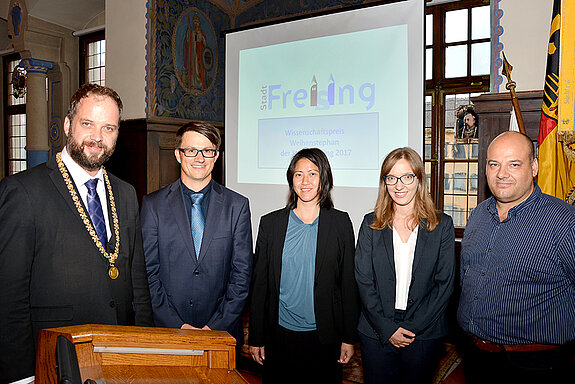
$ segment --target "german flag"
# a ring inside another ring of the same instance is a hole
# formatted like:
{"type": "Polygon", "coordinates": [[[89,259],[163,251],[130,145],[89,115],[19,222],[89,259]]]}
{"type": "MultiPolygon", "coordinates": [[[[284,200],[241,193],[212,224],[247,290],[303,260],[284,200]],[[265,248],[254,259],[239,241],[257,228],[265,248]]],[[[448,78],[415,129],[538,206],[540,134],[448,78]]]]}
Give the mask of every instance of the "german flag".
{"type": "Polygon", "coordinates": [[[553,15],[551,24],[542,110],[538,143],[539,174],[538,183],[543,192],[573,203],[575,196],[575,163],[569,160],[566,154],[570,150],[570,146],[560,140],[573,135],[573,119],[568,119],[569,111],[569,105],[562,104],[561,99],[570,101],[572,110],[572,98],[564,92],[573,88],[572,84],[575,79],[568,69],[573,67],[574,56],[569,44],[565,44],[566,37],[572,40],[575,23],[572,13],[575,9],[575,1],[568,1],[554,0],[553,15]],[[570,127],[571,132],[559,132],[558,120],[563,131],[570,127]],[[566,49],[561,50],[563,44],[566,49]],[[563,114],[559,110],[563,108],[563,114]]]}

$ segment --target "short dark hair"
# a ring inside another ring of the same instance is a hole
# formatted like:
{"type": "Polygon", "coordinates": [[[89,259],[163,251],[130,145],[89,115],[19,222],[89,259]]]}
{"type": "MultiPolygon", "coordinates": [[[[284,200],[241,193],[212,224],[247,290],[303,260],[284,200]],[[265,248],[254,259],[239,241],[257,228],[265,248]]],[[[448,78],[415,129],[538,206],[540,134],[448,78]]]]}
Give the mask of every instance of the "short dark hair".
{"type": "Polygon", "coordinates": [[[319,197],[319,206],[322,208],[333,208],[333,202],[331,196],[331,191],[333,187],[333,178],[329,161],[324,152],[318,148],[304,148],[295,154],[292,158],[286,173],[289,189],[288,201],[286,207],[291,210],[297,207],[298,196],[295,191],[293,185],[293,178],[294,176],[296,163],[301,159],[306,158],[318,167],[320,176],[319,197]]]}
{"type": "Polygon", "coordinates": [[[182,142],[183,135],[187,132],[195,132],[199,133],[207,138],[216,148],[216,150],[219,150],[221,143],[221,137],[219,131],[216,127],[209,123],[199,122],[191,122],[184,125],[179,128],[176,134],[175,141],[176,148],[179,148],[182,142]]]}
{"type": "Polygon", "coordinates": [[[77,108],[82,100],[92,95],[107,97],[111,98],[116,104],[118,108],[120,117],[123,109],[123,104],[119,95],[111,88],[103,86],[96,84],[84,84],[74,93],[71,99],[70,104],[66,117],[72,122],[77,112],[77,108]]]}

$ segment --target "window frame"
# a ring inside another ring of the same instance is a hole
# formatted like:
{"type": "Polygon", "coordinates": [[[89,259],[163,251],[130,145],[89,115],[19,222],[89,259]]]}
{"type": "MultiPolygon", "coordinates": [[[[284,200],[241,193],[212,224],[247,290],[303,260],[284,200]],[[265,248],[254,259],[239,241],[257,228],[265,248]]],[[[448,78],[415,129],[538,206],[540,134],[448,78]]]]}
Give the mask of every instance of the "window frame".
{"type": "Polygon", "coordinates": [[[11,162],[10,153],[10,120],[11,116],[21,114],[26,115],[26,103],[24,103],[13,105],[9,105],[10,96],[9,91],[9,85],[11,81],[9,67],[10,62],[21,60],[21,55],[18,53],[13,53],[2,57],[3,77],[4,86],[3,93],[4,122],[3,137],[3,149],[4,153],[3,157],[4,167],[3,165],[4,176],[10,176],[10,166],[11,162]]]}
{"type": "MultiPolygon", "coordinates": [[[[432,78],[425,81],[426,91],[425,95],[431,97],[431,145],[426,147],[430,148],[431,153],[424,153],[424,163],[430,163],[430,192],[438,210],[444,211],[444,190],[445,180],[444,176],[446,163],[471,162],[468,160],[446,159],[445,152],[446,139],[445,134],[446,121],[445,117],[446,109],[446,97],[449,95],[471,93],[482,93],[490,91],[490,80],[491,74],[483,75],[471,75],[471,44],[491,41],[491,37],[486,39],[471,39],[472,17],[471,8],[491,5],[489,0],[463,0],[449,3],[430,5],[426,7],[426,15],[433,14],[433,40],[431,44],[425,44],[425,49],[432,48],[432,78]],[[451,43],[445,43],[445,36],[446,12],[468,8],[468,40],[451,43]],[[467,44],[467,76],[448,78],[444,75],[446,63],[445,52],[446,47],[467,44]]],[[[456,237],[462,237],[464,228],[456,228],[456,237]]]]}
{"type": "Polygon", "coordinates": [[[101,30],[99,31],[93,32],[79,37],[79,84],[82,85],[87,83],[88,75],[88,68],[87,64],[88,54],[88,48],[89,44],[101,40],[105,40],[105,30],[101,30]]]}

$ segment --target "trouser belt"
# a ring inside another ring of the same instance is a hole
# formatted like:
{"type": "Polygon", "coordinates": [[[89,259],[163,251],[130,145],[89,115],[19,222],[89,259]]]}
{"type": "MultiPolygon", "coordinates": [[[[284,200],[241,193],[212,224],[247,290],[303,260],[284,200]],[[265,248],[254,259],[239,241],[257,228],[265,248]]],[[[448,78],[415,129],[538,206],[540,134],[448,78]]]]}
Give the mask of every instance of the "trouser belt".
{"type": "Polygon", "coordinates": [[[481,350],[489,352],[531,352],[549,350],[559,348],[559,345],[541,344],[501,344],[478,338],[473,335],[472,341],[475,346],[481,350]]]}

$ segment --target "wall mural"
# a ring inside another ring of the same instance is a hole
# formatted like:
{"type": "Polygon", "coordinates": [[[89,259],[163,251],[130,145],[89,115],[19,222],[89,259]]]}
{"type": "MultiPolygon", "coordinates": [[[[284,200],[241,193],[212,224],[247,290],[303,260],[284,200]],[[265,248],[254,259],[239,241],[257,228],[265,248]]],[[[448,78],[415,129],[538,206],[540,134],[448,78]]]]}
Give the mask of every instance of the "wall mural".
{"type": "Polygon", "coordinates": [[[176,76],[181,86],[189,93],[196,95],[201,95],[207,92],[214,82],[214,76],[217,71],[217,43],[213,28],[207,17],[198,9],[194,7],[187,9],[180,17],[176,25],[172,40],[174,68],[176,76]]]}
{"type": "Polygon", "coordinates": [[[224,110],[223,73],[222,69],[224,52],[220,32],[229,28],[229,17],[220,9],[208,1],[150,0],[148,16],[147,114],[148,118],[176,118],[218,122],[223,122],[224,110]]]}

